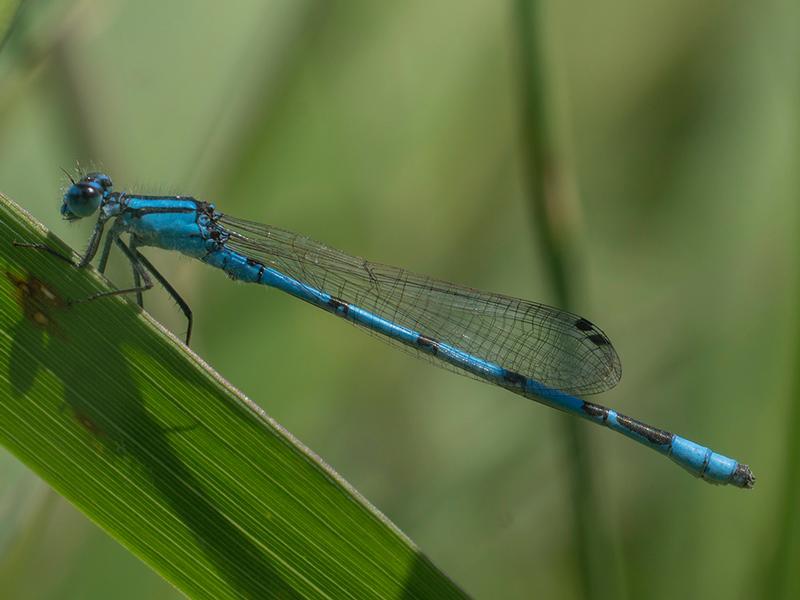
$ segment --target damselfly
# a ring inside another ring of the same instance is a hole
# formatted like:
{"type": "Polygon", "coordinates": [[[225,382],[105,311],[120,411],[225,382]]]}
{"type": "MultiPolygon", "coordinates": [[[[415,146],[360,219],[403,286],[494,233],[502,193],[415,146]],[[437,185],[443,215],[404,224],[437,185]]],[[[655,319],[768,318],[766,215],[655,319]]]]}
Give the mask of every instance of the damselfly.
{"type": "Polygon", "coordinates": [[[186,343],[191,339],[192,314],[188,304],[140,252],[140,247],[151,246],[177,251],[225,271],[233,279],[275,287],[361,327],[402,348],[443,367],[507,389],[528,398],[603,425],[665,455],[696,476],[713,483],[749,488],[756,480],[747,466],[691,441],[577,397],[614,388],[622,375],[619,357],[605,334],[589,320],[550,306],[460,286],[349,255],[294,233],[233,217],[218,211],[213,204],[182,196],[146,196],[112,191],[112,180],[103,173],[90,173],[73,182],[63,197],[61,213],[69,221],[100,213],[82,260],[77,264],[42,244],[17,244],[45,250],[83,269],[97,254],[106,224],[113,221],[100,254],[98,269],[104,273],[112,246],[116,244],[133,266],[134,287],[95,294],[78,302],[122,294],[135,294],[140,307],[143,303],[142,293],[152,288],[155,278],[175,300],[188,319],[186,343]],[[120,236],[128,234],[127,244],[120,236]]]}

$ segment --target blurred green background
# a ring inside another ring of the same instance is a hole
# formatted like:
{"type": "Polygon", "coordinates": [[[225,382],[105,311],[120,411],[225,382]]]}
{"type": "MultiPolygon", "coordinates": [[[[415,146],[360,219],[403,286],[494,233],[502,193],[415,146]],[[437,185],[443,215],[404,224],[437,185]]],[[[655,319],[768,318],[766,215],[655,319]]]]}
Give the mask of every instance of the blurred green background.
{"type": "MultiPolygon", "coordinates": [[[[549,119],[580,227],[574,308],[602,326],[621,354],[625,374],[620,387],[597,400],[750,463],[759,481],[751,492],[705,485],[649,451],[597,427],[580,424],[592,470],[591,594],[596,597],[773,597],[800,593],[798,503],[800,479],[797,256],[800,77],[797,2],[614,2],[548,2],[538,7],[534,29],[544,53],[549,119]]],[[[66,180],[59,167],[94,166],[111,173],[117,188],[150,193],[182,193],[214,201],[227,212],[305,233],[349,252],[472,286],[555,303],[533,220],[523,135],[524,110],[515,3],[485,0],[387,3],[240,0],[236,3],[28,0],[0,56],[0,188],[81,251],[92,225],[63,223],[57,213],[66,180]]],[[[229,282],[222,274],[186,259],[151,249],[147,254],[196,311],[194,350],[347,478],[469,593],[482,598],[580,597],[584,595],[569,489],[570,449],[564,441],[563,416],[498,389],[429,366],[281,293],[229,282]]],[[[0,453],[0,587],[7,598],[174,598],[180,595],[5,453],[0,453]]],[[[181,337],[185,328],[180,313],[163,292],[150,293],[146,308],[181,337]]],[[[128,269],[118,259],[110,276],[120,284],[129,281],[128,269]]]]}

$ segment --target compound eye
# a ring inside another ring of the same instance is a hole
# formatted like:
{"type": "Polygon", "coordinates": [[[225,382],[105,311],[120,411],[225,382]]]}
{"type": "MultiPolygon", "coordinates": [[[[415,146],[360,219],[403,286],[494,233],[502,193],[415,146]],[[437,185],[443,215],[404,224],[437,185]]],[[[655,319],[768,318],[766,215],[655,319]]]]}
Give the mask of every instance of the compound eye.
{"type": "Polygon", "coordinates": [[[98,182],[82,182],[72,186],[67,192],[64,197],[64,208],[62,208],[62,214],[68,218],[80,218],[89,216],[97,210],[100,204],[103,193],[98,182]]]}
{"type": "Polygon", "coordinates": [[[86,175],[84,180],[98,183],[104,191],[111,189],[113,185],[111,178],[107,175],[103,173],[98,172],[94,172],[86,175]]]}

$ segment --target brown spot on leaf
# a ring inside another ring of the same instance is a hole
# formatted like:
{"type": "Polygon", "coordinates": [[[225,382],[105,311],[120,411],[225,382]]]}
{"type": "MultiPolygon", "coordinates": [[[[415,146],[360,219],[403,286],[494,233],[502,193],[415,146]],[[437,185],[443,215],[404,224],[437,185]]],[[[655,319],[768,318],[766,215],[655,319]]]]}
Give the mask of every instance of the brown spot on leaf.
{"type": "Polygon", "coordinates": [[[55,310],[66,306],[66,302],[40,280],[30,275],[22,277],[6,271],[6,276],[17,289],[17,299],[25,317],[36,326],[52,333],[56,331],[56,324],[53,314],[55,310]]]}
{"type": "Polygon", "coordinates": [[[104,432],[89,416],[84,413],[79,411],[76,408],[75,413],[76,421],[88,431],[96,436],[103,436],[104,432]]]}

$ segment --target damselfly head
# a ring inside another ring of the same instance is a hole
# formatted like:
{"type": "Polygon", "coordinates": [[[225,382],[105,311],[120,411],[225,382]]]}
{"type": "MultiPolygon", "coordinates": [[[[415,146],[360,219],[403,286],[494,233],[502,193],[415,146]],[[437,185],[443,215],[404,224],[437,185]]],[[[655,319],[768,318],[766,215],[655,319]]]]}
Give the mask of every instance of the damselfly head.
{"type": "Polygon", "coordinates": [[[90,216],[97,211],[103,199],[109,194],[113,184],[109,176],[102,173],[89,173],[76,182],[73,182],[64,195],[61,210],[62,217],[67,220],[74,220],[90,216]]]}

